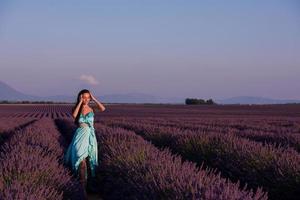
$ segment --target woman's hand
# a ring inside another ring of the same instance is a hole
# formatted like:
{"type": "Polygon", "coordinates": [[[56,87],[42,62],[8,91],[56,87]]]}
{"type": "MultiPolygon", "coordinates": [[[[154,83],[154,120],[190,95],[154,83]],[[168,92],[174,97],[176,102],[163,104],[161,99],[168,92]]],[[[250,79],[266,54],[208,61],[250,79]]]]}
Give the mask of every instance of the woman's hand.
{"type": "Polygon", "coordinates": [[[81,94],[80,97],[80,103],[84,102],[83,101],[83,94],[81,94]]]}
{"type": "Polygon", "coordinates": [[[96,98],[93,96],[91,92],[90,91],[91,100],[95,101],[96,103],[96,98]]]}
{"type": "Polygon", "coordinates": [[[92,99],[97,105],[99,109],[103,112],[106,108],[97,100],[96,99],[90,92],[91,99],[92,99]]]}

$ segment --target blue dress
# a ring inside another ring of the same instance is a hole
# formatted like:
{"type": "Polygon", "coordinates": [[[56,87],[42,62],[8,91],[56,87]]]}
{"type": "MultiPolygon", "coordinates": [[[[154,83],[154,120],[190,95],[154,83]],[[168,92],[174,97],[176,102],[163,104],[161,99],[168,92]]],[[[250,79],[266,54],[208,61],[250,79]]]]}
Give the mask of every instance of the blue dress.
{"type": "MultiPolygon", "coordinates": [[[[90,111],[90,112],[85,115],[85,117],[81,112],[79,119],[79,123],[87,123],[80,126],[78,127],[75,132],[72,140],[64,156],[64,160],[65,164],[70,165],[71,165],[73,171],[78,177],[79,175],[79,171],[78,169],[81,162],[83,160],[88,156],[89,156],[91,175],[93,177],[95,177],[95,172],[96,168],[98,165],[98,151],[97,142],[95,134],[95,130],[93,125],[94,121],[94,112],[90,111]]],[[[85,177],[87,180],[87,167],[85,173],[85,177]]]]}

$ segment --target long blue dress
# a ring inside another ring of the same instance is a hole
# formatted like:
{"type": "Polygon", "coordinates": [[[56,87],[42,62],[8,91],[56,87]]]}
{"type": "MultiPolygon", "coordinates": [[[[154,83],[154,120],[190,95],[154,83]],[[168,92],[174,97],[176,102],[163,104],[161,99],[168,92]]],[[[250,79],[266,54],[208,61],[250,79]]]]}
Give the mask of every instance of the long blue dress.
{"type": "MultiPolygon", "coordinates": [[[[90,112],[85,115],[85,117],[81,112],[79,119],[79,123],[85,123],[87,124],[83,124],[77,128],[75,132],[72,140],[64,156],[64,162],[68,165],[70,164],[74,173],[78,176],[79,176],[79,171],[78,169],[81,162],[83,160],[88,156],[89,156],[91,175],[93,177],[95,177],[95,172],[96,168],[98,165],[98,151],[97,142],[95,134],[95,130],[93,125],[94,123],[94,112],[90,111],[90,112]]],[[[86,168],[85,175],[86,180],[87,178],[87,170],[86,168]]]]}

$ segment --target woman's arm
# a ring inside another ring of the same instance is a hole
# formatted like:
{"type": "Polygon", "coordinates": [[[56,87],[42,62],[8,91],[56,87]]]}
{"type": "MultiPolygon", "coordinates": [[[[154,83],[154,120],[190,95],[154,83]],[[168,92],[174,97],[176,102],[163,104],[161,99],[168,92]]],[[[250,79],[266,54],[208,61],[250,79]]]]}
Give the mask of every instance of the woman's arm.
{"type": "Polygon", "coordinates": [[[82,100],[82,95],[80,101],[75,109],[72,114],[73,118],[75,119],[79,111],[81,105],[83,101],[82,100]]]}
{"type": "Polygon", "coordinates": [[[102,112],[106,109],[102,103],[100,103],[90,92],[92,100],[96,103],[100,111],[102,112]]]}

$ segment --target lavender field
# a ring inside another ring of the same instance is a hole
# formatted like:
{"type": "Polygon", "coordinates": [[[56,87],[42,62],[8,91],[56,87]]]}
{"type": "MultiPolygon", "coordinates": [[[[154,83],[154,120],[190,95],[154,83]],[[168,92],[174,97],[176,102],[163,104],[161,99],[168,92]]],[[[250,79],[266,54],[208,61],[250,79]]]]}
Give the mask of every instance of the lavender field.
{"type": "MultiPolygon", "coordinates": [[[[99,167],[97,171],[98,190],[96,194],[89,194],[89,199],[212,199],[236,200],[249,199],[263,200],[267,199],[276,200],[295,200],[300,198],[300,104],[278,105],[231,105],[223,106],[215,105],[211,106],[197,105],[149,105],[120,104],[118,105],[107,105],[105,113],[95,110],[95,128],[99,151],[99,167]]],[[[63,155],[72,138],[76,127],[71,116],[71,109],[73,105],[54,104],[44,105],[0,105],[0,199],[83,199],[83,189],[69,168],[63,164],[63,155]]]]}

